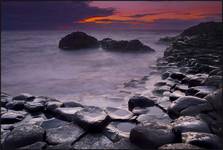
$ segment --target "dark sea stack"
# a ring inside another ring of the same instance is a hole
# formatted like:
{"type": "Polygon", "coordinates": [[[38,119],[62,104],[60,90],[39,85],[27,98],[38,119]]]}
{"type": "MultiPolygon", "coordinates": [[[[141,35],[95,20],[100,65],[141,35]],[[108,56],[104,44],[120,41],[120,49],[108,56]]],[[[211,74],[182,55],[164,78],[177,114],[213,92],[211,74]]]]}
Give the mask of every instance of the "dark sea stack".
{"type": "Polygon", "coordinates": [[[74,32],[70,34],[69,34],[61,39],[59,42],[59,48],[65,50],[73,50],[82,49],[91,48],[95,48],[99,47],[99,43],[97,39],[91,36],[90,36],[83,32],[74,32]]]}
{"type": "Polygon", "coordinates": [[[133,52],[153,52],[156,50],[154,50],[148,46],[144,45],[141,41],[137,40],[133,40],[127,41],[123,40],[119,41],[113,40],[109,38],[106,38],[101,41],[100,40],[101,46],[102,48],[106,50],[115,51],[126,52],[130,51],[133,52]]]}

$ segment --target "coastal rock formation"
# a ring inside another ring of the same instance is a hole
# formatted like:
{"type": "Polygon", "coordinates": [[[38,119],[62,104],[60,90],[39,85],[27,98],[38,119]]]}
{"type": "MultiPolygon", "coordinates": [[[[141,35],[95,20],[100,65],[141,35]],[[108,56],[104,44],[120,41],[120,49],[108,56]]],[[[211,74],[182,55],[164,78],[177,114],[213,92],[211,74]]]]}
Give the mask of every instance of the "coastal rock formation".
{"type": "Polygon", "coordinates": [[[98,107],[93,106],[89,106],[75,113],[73,119],[75,123],[76,123],[83,128],[90,131],[101,131],[106,126],[107,126],[110,121],[110,117],[108,116],[104,110],[98,107]]]}
{"type": "Polygon", "coordinates": [[[142,96],[134,96],[130,98],[128,102],[128,107],[131,112],[133,109],[133,108],[138,107],[150,107],[155,105],[155,102],[154,101],[142,96]]]}
{"type": "Polygon", "coordinates": [[[83,49],[88,48],[95,48],[99,47],[99,44],[97,39],[91,36],[90,36],[83,32],[74,32],[70,34],[69,34],[61,39],[59,42],[59,47],[60,49],[69,50],[83,49]]]}
{"type": "Polygon", "coordinates": [[[101,41],[100,41],[102,48],[106,50],[117,51],[123,51],[121,52],[130,51],[136,52],[141,51],[150,52],[154,52],[154,50],[148,46],[144,45],[143,44],[143,43],[138,40],[133,40],[127,41],[121,40],[123,41],[116,41],[109,38],[106,38],[101,41]]]}
{"type": "Polygon", "coordinates": [[[40,127],[36,125],[32,125],[26,126],[28,125],[22,125],[12,130],[9,134],[5,139],[3,146],[6,149],[16,149],[14,148],[24,146],[35,143],[36,142],[41,141],[43,140],[45,131],[40,127]]]}
{"type": "Polygon", "coordinates": [[[162,145],[176,142],[177,140],[174,134],[171,130],[167,125],[159,124],[148,124],[145,126],[138,126],[132,129],[130,135],[130,141],[140,147],[145,148],[157,148],[162,145]]]}

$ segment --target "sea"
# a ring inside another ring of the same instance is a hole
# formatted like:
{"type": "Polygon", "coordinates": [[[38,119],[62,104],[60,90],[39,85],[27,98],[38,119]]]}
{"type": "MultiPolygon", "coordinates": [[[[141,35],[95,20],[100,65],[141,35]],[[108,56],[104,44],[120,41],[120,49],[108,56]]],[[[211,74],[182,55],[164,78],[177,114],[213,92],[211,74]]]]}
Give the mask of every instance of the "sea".
{"type": "Polygon", "coordinates": [[[38,96],[50,96],[65,101],[77,101],[88,105],[107,106],[119,106],[122,102],[117,93],[120,93],[119,89],[123,87],[123,83],[133,79],[141,78],[151,72],[150,66],[156,63],[157,58],[162,57],[167,45],[158,43],[159,38],[167,36],[176,36],[180,31],[158,31],[136,30],[110,31],[102,30],[81,30],[88,34],[95,37],[99,40],[106,38],[111,38],[115,40],[129,40],[138,39],[145,44],[157,51],[153,53],[125,53],[103,50],[102,48],[90,49],[84,49],[69,51],[65,51],[58,48],[59,39],[74,31],[69,30],[61,31],[51,30],[49,31],[43,30],[41,31],[1,31],[1,90],[12,95],[16,95],[20,93],[29,93],[38,96]],[[103,99],[108,96],[111,99],[103,99]]]}

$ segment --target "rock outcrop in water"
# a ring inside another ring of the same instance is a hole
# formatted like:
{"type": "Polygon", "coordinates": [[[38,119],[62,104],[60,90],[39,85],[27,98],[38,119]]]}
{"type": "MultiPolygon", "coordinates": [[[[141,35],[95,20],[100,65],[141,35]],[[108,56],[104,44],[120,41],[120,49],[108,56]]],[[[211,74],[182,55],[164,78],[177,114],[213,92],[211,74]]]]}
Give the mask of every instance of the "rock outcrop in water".
{"type": "Polygon", "coordinates": [[[103,49],[113,51],[119,51],[123,52],[128,51],[141,52],[139,51],[150,52],[154,52],[154,50],[148,46],[144,45],[143,43],[138,40],[136,40],[124,41],[126,40],[116,41],[109,38],[106,38],[101,41],[100,42],[103,49]]]}
{"type": "Polygon", "coordinates": [[[83,32],[74,32],[70,34],[69,34],[61,39],[59,42],[59,48],[65,50],[73,50],[91,48],[97,48],[100,46],[105,50],[115,51],[124,52],[152,52],[156,51],[154,50],[148,46],[144,45],[143,43],[138,40],[133,40],[127,41],[121,40],[123,41],[116,41],[109,38],[106,38],[99,42],[97,39],[91,36],[90,36],[83,32]]]}
{"type": "Polygon", "coordinates": [[[90,36],[83,32],[74,32],[70,34],[69,34],[61,39],[59,42],[59,48],[66,50],[68,50],[83,49],[88,48],[95,48],[99,47],[99,43],[97,39],[91,36],[90,36]]]}

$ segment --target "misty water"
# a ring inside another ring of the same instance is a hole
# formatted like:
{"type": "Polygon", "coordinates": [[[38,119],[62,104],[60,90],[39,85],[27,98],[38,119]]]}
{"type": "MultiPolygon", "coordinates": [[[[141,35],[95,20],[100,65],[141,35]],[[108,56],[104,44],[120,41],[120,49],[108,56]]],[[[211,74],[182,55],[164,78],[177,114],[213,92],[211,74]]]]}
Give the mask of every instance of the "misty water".
{"type": "Polygon", "coordinates": [[[170,32],[130,31],[86,31],[86,33],[95,37],[100,40],[109,37],[116,40],[127,40],[138,39],[157,51],[154,53],[123,53],[106,51],[100,48],[96,49],[84,49],[75,51],[63,51],[58,48],[58,43],[61,38],[73,31],[3,31],[1,34],[1,73],[2,71],[1,85],[2,91],[15,95],[21,93],[30,93],[34,95],[42,95],[55,97],[65,101],[70,100],[80,101],[86,104],[92,105],[108,106],[115,105],[114,102],[118,106],[122,101],[115,99],[119,93],[119,89],[123,87],[123,83],[135,78],[141,78],[151,72],[149,66],[155,64],[157,58],[162,56],[166,46],[156,43],[160,37],[177,35],[177,32],[170,32]],[[104,96],[113,97],[116,102],[106,101],[102,98],[104,96]]]}

